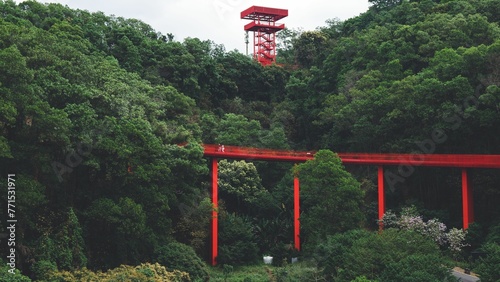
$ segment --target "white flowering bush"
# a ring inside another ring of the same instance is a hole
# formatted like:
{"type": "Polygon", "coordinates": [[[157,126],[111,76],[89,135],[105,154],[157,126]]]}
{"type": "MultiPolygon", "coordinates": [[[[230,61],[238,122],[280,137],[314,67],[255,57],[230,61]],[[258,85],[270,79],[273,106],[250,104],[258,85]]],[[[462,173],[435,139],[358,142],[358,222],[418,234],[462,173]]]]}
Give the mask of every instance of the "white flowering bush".
{"type": "Polygon", "coordinates": [[[397,227],[399,227],[399,229],[405,230],[409,230],[418,231],[419,233],[423,233],[426,227],[426,223],[423,220],[421,216],[417,216],[401,215],[398,221],[397,222],[397,227]]]}
{"type": "Polygon", "coordinates": [[[445,224],[436,219],[431,219],[425,222],[423,219],[418,213],[415,207],[414,206],[403,208],[399,216],[393,212],[389,210],[385,213],[382,222],[385,227],[391,227],[403,230],[411,230],[417,232],[422,235],[430,238],[439,245],[448,248],[454,256],[458,255],[464,247],[469,246],[465,243],[466,231],[461,229],[453,228],[448,231],[445,224]]]}
{"type": "Polygon", "coordinates": [[[395,213],[390,210],[387,210],[384,215],[382,219],[382,222],[383,226],[388,227],[397,227],[398,217],[395,213]]]}
{"type": "Polygon", "coordinates": [[[446,244],[448,239],[448,234],[446,233],[446,229],[447,229],[446,225],[440,222],[436,219],[431,219],[424,223],[424,231],[421,233],[431,238],[437,243],[442,246],[446,244]]]}
{"type": "Polygon", "coordinates": [[[453,228],[446,234],[447,238],[447,241],[449,245],[449,249],[454,253],[456,254],[460,253],[462,249],[468,245],[469,244],[465,243],[466,235],[466,231],[465,231],[461,229],[453,228]]]}

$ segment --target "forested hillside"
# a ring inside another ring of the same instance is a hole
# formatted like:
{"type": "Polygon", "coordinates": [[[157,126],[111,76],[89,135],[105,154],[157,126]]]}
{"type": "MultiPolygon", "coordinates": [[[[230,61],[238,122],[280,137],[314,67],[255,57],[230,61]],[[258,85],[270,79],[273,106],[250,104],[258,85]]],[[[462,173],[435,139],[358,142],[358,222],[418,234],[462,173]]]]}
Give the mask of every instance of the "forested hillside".
{"type": "MultiPolygon", "coordinates": [[[[172,34],[160,34],[145,22],[84,11],[57,4],[42,4],[31,0],[19,4],[9,0],[0,1],[0,171],[2,172],[0,210],[7,211],[7,173],[16,173],[16,231],[17,268],[33,279],[47,280],[51,271],[73,271],[87,267],[89,270],[108,270],[120,265],[139,265],[147,261],[189,272],[191,279],[205,280],[208,277],[202,260],[208,260],[210,223],[209,163],[203,158],[201,143],[315,151],[326,149],[335,152],[500,154],[500,0],[368,1],[373,4],[367,12],[343,22],[331,18],[324,26],[313,31],[286,30],[280,35],[279,65],[264,67],[237,51],[227,51],[224,46],[197,38],[176,39],[172,34]],[[171,265],[172,254],[190,254],[193,266],[171,265]],[[439,134],[439,142],[427,142],[439,134]]],[[[266,250],[283,251],[292,246],[292,165],[282,163],[220,161],[220,263],[244,264],[256,261],[266,250]]],[[[325,176],[320,182],[307,175],[304,177],[304,225],[321,226],[321,221],[338,222],[338,229],[325,227],[303,232],[311,253],[327,236],[361,227],[376,228],[376,167],[348,167],[345,172],[335,155],[323,150],[318,161],[300,166],[306,172],[325,176]],[[323,192],[308,187],[339,186],[323,192]]],[[[460,170],[420,168],[387,191],[388,208],[397,210],[412,203],[426,219],[437,218],[450,226],[461,227],[460,170]]],[[[467,261],[470,252],[485,244],[500,257],[500,174],[498,170],[472,170],[477,224],[470,228],[469,246],[458,260],[467,261]]],[[[351,280],[356,274],[324,273],[351,280]]],[[[351,238],[363,238],[362,233],[352,233],[351,238]]],[[[7,226],[4,216],[0,223],[3,231],[7,226]]]]}

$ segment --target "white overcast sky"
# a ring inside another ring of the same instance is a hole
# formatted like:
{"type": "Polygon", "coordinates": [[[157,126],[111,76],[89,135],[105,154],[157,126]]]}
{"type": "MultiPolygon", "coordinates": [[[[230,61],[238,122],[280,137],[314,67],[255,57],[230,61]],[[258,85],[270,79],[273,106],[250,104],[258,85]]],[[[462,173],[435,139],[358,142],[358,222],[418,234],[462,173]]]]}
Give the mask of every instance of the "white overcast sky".
{"type": "MultiPolygon", "coordinates": [[[[209,39],[218,44],[224,44],[227,51],[237,49],[243,52],[245,48],[243,26],[249,21],[240,19],[240,12],[253,5],[284,9],[288,9],[290,15],[280,21],[290,28],[302,28],[306,30],[313,30],[317,27],[324,26],[327,19],[337,18],[341,20],[346,20],[367,11],[369,6],[368,0],[259,0],[145,0],[58,0],[51,1],[46,0],[37,0],[43,3],[58,3],[69,6],[70,8],[87,10],[91,12],[101,11],[108,15],[139,19],[152,26],[153,29],[163,34],[172,33],[176,41],[181,41],[187,37],[195,37],[205,40],[209,39]]],[[[16,0],[17,3],[23,2],[16,0]]]]}

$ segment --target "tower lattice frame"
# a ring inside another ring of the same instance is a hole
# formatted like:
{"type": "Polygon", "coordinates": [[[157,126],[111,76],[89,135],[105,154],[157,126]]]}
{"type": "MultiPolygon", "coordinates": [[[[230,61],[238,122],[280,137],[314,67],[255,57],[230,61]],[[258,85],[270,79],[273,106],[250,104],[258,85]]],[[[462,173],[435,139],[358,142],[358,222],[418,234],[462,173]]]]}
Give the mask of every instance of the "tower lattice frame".
{"type": "Polygon", "coordinates": [[[241,12],[241,19],[247,19],[252,21],[244,26],[245,31],[253,31],[253,42],[254,50],[253,55],[256,60],[264,66],[270,65],[276,62],[276,32],[277,32],[285,28],[285,25],[277,23],[277,21],[288,16],[288,10],[274,8],[255,6],[253,6],[241,12]]]}

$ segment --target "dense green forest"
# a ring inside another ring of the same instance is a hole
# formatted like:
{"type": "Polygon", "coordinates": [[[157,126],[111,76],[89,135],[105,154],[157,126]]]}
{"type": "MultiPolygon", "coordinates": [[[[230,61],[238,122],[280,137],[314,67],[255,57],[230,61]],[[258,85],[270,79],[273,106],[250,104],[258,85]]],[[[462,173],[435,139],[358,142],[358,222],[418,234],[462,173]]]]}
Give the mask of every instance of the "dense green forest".
{"type": "MultiPolygon", "coordinates": [[[[443,281],[450,277],[446,267],[459,264],[480,274],[483,282],[500,280],[500,172],[492,169],[471,169],[475,206],[475,220],[462,243],[453,244],[462,220],[460,173],[458,169],[417,167],[387,189],[387,207],[392,210],[384,232],[377,233],[376,167],[344,167],[335,152],[355,152],[500,154],[500,0],[370,0],[370,10],[349,20],[326,19],[325,25],[313,31],[285,30],[279,34],[278,65],[263,67],[251,58],[216,43],[195,38],[177,39],[171,34],[161,34],[142,21],[73,9],[59,4],[2,0],[0,4],[0,210],[7,212],[8,174],[15,174],[16,246],[16,267],[22,274],[13,275],[7,272],[8,252],[6,237],[2,237],[2,281],[68,281],[118,279],[123,271],[142,281],[207,281],[211,272],[206,263],[209,259],[211,210],[209,166],[200,144],[207,143],[282,149],[319,151],[315,160],[293,167],[294,164],[220,160],[220,247],[218,261],[226,274],[235,266],[256,264],[265,253],[279,259],[299,255],[293,251],[293,173],[301,173],[303,256],[316,270],[306,278],[282,280],[272,276],[270,281],[312,281],[319,276],[326,281],[443,281]],[[441,221],[449,227],[446,237],[430,236],[428,230],[439,230],[441,221]],[[404,224],[408,218],[418,219],[420,229],[404,224]],[[471,259],[477,251],[484,253],[480,259],[471,259]]],[[[1,217],[0,228],[7,231],[6,215],[1,217]]],[[[386,169],[396,175],[401,174],[395,167],[386,169]]]]}

